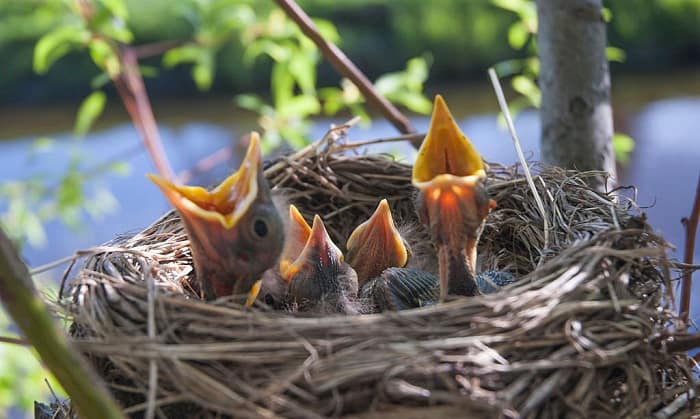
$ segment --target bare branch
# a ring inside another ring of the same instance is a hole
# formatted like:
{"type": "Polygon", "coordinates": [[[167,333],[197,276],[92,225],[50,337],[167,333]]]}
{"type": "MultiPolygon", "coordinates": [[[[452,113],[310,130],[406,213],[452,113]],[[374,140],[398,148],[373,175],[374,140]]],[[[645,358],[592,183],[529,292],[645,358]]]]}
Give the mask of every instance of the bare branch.
{"type": "Polygon", "coordinates": [[[22,261],[4,231],[0,227],[0,300],[29,343],[35,347],[44,364],[51,370],[68,394],[79,411],[81,417],[100,418],[123,418],[119,408],[107,391],[103,382],[70,344],[63,333],[59,329],[44,303],[38,295],[26,266],[22,261]]]}
{"type": "MultiPolygon", "coordinates": [[[[693,265],[694,258],[695,244],[698,225],[700,214],[700,176],[699,176],[693,205],[690,217],[681,221],[685,227],[685,238],[684,261],[685,265],[693,265]]],[[[692,282],[692,269],[688,268],[684,269],[682,282],[681,293],[680,317],[687,326],[688,320],[690,309],[690,305],[692,282]]]]}

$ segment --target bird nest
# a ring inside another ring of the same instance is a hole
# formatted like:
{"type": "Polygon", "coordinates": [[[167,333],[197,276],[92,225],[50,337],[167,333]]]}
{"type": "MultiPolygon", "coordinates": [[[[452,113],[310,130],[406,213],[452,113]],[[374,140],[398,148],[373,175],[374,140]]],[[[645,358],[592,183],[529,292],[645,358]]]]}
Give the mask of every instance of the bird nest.
{"type": "MultiPolygon", "coordinates": [[[[161,417],[323,417],[336,415],[422,417],[435,414],[480,417],[644,417],[654,413],[664,418],[693,405],[694,389],[687,356],[669,347],[676,322],[671,282],[679,273],[666,256],[666,242],[652,231],[631,200],[589,189],[585,179],[601,173],[577,173],[549,167],[536,170],[534,184],[544,203],[544,218],[519,167],[491,164],[486,185],[499,206],[488,217],[479,246],[480,268],[507,270],[518,278],[517,283],[492,295],[464,298],[420,309],[354,316],[275,312],[264,307],[245,308],[223,298],[213,302],[202,301],[189,287],[193,269],[187,238],[177,213],[169,212],[145,230],[93,249],[62,295],[61,307],[72,321],[72,338],[106,381],[127,414],[138,416],[154,412],[161,417]],[[543,233],[545,216],[549,234],[543,233]]],[[[382,197],[389,200],[398,223],[414,223],[410,166],[386,156],[361,154],[335,132],[310,147],[266,165],[266,178],[307,216],[321,214],[333,238],[342,247],[352,227],[368,217],[382,197]]]]}

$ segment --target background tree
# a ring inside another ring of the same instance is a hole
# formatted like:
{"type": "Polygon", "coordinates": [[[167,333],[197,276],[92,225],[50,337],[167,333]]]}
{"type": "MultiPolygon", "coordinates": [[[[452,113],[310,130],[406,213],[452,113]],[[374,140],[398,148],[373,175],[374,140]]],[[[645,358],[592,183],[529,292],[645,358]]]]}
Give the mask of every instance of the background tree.
{"type": "MultiPolygon", "coordinates": [[[[539,85],[542,93],[541,113],[542,129],[542,159],[546,163],[579,170],[605,170],[614,177],[616,173],[612,140],[613,136],[612,114],[610,100],[610,77],[606,49],[606,27],[601,0],[536,0],[538,21],[538,46],[540,61],[539,85]]],[[[597,187],[610,187],[613,180],[604,185],[601,178],[597,187]]]]}

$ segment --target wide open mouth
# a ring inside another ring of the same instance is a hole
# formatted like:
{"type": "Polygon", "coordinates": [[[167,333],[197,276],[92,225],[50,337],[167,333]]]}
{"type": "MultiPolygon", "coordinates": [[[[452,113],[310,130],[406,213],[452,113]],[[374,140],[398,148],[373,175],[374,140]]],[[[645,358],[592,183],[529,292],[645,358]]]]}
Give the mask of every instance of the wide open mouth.
{"type": "Polygon", "coordinates": [[[149,174],[148,176],[161,190],[172,205],[179,210],[184,217],[194,217],[219,223],[226,229],[231,229],[248,210],[258,194],[259,187],[258,183],[259,175],[262,170],[262,161],[259,135],[253,131],[246,155],[238,170],[227,178],[211,191],[199,186],[176,185],[168,180],[155,175],[149,174]]]}
{"type": "Polygon", "coordinates": [[[413,168],[412,179],[414,185],[418,187],[422,184],[433,180],[436,176],[448,174],[457,177],[473,176],[485,178],[485,166],[479,153],[467,137],[460,130],[441,96],[437,95],[435,99],[434,108],[428,133],[419,150],[417,158],[413,168]]]}

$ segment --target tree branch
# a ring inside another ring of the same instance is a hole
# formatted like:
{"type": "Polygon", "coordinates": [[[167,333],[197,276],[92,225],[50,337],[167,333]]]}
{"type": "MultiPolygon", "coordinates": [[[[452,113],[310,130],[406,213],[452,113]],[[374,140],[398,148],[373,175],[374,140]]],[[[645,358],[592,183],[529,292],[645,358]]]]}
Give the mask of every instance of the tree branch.
{"type": "Polygon", "coordinates": [[[167,40],[165,41],[155,42],[131,47],[131,48],[138,59],[147,58],[160,55],[172,49],[183,45],[186,41],[178,40],[167,40]]]}
{"type": "Polygon", "coordinates": [[[125,107],[141,136],[145,146],[150,155],[156,169],[163,178],[172,179],[173,173],[162,145],[157,126],[149,99],[146,92],[142,77],[138,69],[138,60],[135,51],[130,47],[125,47],[120,50],[119,57],[123,71],[113,78],[113,82],[123,102],[125,107]]]}
{"type": "MultiPolygon", "coordinates": [[[[395,106],[377,92],[373,85],[367,78],[337,46],[323,38],[310,18],[294,0],[276,0],[277,3],[299,27],[305,35],[311,39],[317,46],[326,60],[335,68],[338,73],[352,81],[370,104],[376,108],[403,134],[410,134],[415,132],[407,117],[400,112],[395,106]]],[[[420,141],[411,142],[417,149],[420,145],[420,141]]]]}
{"type": "Polygon", "coordinates": [[[82,417],[93,418],[124,418],[118,406],[109,394],[104,383],[70,344],[66,337],[59,329],[49,311],[37,293],[27,268],[20,258],[4,231],[0,227],[0,299],[12,319],[17,325],[26,338],[36,349],[43,362],[56,377],[68,394],[82,417]]]}
{"type": "MultiPolygon", "coordinates": [[[[682,219],[685,229],[684,264],[693,266],[696,236],[700,214],[700,176],[699,176],[694,199],[694,203],[692,208],[690,217],[682,219]]],[[[688,321],[690,309],[690,305],[692,282],[692,269],[686,268],[683,273],[681,292],[680,316],[684,324],[688,325],[688,321]]]]}

